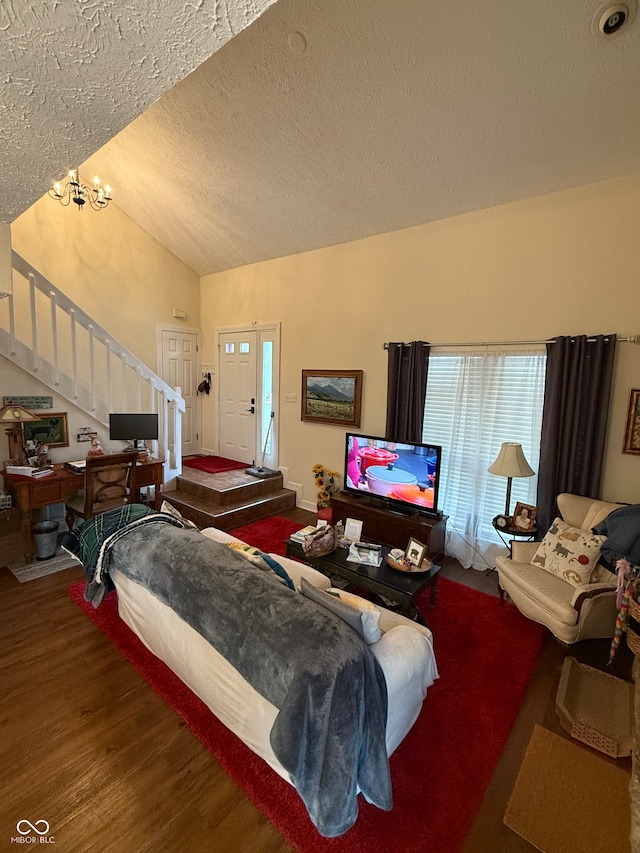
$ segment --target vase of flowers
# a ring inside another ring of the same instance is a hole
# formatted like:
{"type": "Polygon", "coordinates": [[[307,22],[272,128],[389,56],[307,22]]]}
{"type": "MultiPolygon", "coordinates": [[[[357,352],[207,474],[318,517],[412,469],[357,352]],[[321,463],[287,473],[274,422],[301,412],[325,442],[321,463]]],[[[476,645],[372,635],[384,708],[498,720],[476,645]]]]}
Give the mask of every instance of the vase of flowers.
{"type": "Polygon", "coordinates": [[[317,490],[317,497],[318,519],[322,518],[331,523],[332,519],[332,514],[330,506],[331,496],[340,490],[339,477],[339,473],[328,469],[321,464],[315,464],[312,469],[317,490]]]}

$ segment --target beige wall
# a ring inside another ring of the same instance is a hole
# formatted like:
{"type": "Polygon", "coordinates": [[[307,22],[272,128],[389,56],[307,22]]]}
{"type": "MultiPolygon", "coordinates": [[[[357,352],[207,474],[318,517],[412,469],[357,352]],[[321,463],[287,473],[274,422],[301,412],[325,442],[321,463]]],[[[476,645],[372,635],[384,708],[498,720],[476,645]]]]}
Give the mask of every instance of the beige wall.
{"type": "MultiPolygon", "coordinates": [[[[282,322],[282,359],[280,392],[280,462],[292,485],[300,484],[303,503],[316,501],[310,468],[317,462],[342,470],[344,428],[300,422],[301,369],[364,369],[362,431],[377,434],[384,432],[386,385],[385,341],[423,339],[433,342],[528,340],[563,334],[616,332],[621,335],[640,334],[640,244],[637,233],[640,175],[550,195],[350,243],[207,276],[202,279],[203,362],[214,362],[215,327],[278,320],[282,322]],[[283,402],[288,392],[298,393],[297,404],[283,402]]],[[[603,492],[604,499],[640,502],[640,457],[621,454],[629,389],[640,387],[640,345],[620,343],[617,358],[603,492]]],[[[214,447],[215,390],[206,403],[203,444],[214,447]]]]}
{"type": "Polygon", "coordinates": [[[77,210],[73,204],[66,208],[46,195],[11,224],[12,247],[70,298],[152,369],[156,370],[156,324],[200,326],[199,277],[112,203],[105,211],[77,210]],[[180,322],[173,317],[173,308],[185,309],[188,317],[180,322]]]}

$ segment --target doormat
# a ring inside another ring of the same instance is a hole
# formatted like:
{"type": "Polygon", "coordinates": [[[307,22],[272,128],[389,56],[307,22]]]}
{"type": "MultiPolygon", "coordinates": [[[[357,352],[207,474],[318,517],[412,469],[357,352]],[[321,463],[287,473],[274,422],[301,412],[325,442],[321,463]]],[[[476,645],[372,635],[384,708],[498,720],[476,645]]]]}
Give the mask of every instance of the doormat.
{"type": "Polygon", "coordinates": [[[630,774],[579,745],[536,725],[524,757],[504,818],[507,826],[543,853],[630,853],[630,803],[629,790],[630,774]]]}
{"type": "Polygon", "coordinates": [[[249,464],[212,455],[204,456],[187,457],[183,459],[183,467],[192,468],[207,473],[222,473],[230,471],[246,469],[249,464]]]}

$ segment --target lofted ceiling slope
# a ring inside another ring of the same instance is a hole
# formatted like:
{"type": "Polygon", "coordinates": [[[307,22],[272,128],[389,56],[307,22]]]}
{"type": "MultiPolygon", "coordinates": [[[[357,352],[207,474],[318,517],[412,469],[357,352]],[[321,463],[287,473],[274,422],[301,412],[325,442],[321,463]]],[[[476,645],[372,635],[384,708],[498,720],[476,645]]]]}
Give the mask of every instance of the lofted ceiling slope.
{"type": "MultiPolygon", "coordinates": [[[[616,35],[605,38],[591,27],[600,4],[591,0],[539,0],[535,3],[492,0],[446,4],[418,0],[280,0],[194,70],[128,124],[98,150],[80,168],[85,177],[97,173],[114,187],[115,203],[200,275],[344,242],[584,184],[640,172],[640,16],[616,35]]],[[[76,81],[77,92],[90,100],[104,94],[113,105],[137,96],[134,82],[122,87],[115,73],[99,83],[76,81]]],[[[157,61],[154,44],[138,49],[151,66],[157,61]]],[[[74,115],[69,114],[69,138],[73,139],[74,115]]],[[[91,1],[91,8],[109,5],[108,0],[91,1]]]]}
{"type": "Polygon", "coordinates": [[[21,0],[2,0],[0,7],[0,221],[10,222],[32,204],[59,178],[99,148],[174,85],[251,22],[275,0],[165,0],[155,3],[115,0],[58,0],[46,3],[21,0]]]}

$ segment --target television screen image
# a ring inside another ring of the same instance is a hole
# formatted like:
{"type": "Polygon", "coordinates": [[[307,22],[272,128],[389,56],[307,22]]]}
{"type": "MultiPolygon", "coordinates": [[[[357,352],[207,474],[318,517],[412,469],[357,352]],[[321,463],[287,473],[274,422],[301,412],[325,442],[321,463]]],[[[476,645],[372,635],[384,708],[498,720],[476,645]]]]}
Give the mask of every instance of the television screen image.
{"type": "Polygon", "coordinates": [[[441,446],[422,443],[394,442],[378,437],[347,433],[345,455],[345,492],[367,494],[375,498],[391,501],[417,511],[432,513],[438,512],[438,491],[442,450],[441,446]]]}

